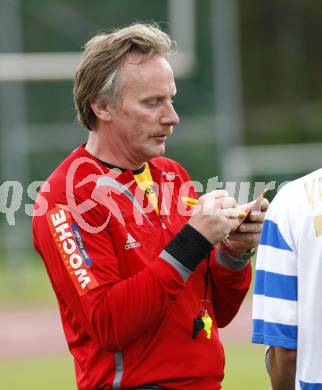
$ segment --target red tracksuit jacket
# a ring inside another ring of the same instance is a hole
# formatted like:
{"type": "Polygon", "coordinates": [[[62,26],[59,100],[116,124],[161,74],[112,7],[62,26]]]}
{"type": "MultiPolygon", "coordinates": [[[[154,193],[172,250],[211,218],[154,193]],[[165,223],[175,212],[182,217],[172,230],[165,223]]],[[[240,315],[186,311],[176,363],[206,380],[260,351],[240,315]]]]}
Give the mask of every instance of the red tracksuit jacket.
{"type": "MultiPolygon", "coordinates": [[[[224,371],[224,352],[218,336],[218,327],[225,327],[236,314],[250,284],[250,264],[240,272],[228,270],[216,262],[216,248],[212,251],[208,298],[211,302],[209,313],[213,321],[213,328],[210,340],[202,330],[195,341],[192,337],[193,320],[199,312],[199,305],[204,293],[206,260],[202,260],[199,267],[186,279],[179,269],[163,259],[160,255],[167,244],[189,219],[188,215],[181,215],[187,207],[181,203],[182,189],[181,185],[190,180],[185,170],[177,163],[166,158],[155,158],[149,162],[150,170],[157,189],[161,217],[149,207],[148,200],[133,179],[132,171],[119,172],[104,166],[81,146],[77,149],[55,170],[42,187],[36,202],[33,219],[33,231],[34,243],[44,262],[58,301],[64,330],[69,348],[74,358],[78,390],[126,389],[144,384],[154,383],[166,388],[180,390],[220,389],[224,371]]],[[[193,186],[185,185],[189,195],[196,197],[193,186]]]]}

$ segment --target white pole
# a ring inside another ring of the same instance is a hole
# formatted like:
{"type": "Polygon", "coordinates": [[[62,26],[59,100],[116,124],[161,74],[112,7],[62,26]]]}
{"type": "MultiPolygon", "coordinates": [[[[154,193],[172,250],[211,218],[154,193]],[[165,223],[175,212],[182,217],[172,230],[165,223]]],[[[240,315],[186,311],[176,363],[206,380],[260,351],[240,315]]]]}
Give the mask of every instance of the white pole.
{"type": "MultiPolygon", "coordinates": [[[[1,163],[1,182],[10,180],[19,181],[26,189],[26,185],[29,181],[28,154],[28,137],[26,128],[25,95],[24,83],[19,82],[2,82],[0,85],[0,133],[1,141],[0,145],[1,163]]],[[[0,20],[0,52],[22,52],[22,38],[20,14],[20,0],[3,0],[1,5],[0,20]]],[[[4,225],[5,228],[3,234],[5,248],[9,256],[9,260],[16,261],[20,258],[16,255],[23,247],[24,240],[28,237],[24,231],[21,212],[16,221],[16,225],[12,226],[4,225]]]]}
{"type": "Polygon", "coordinates": [[[215,126],[216,138],[220,155],[222,180],[236,180],[234,173],[230,168],[231,165],[226,163],[226,153],[228,149],[238,145],[243,145],[244,141],[243,122],[242,89],[241,83],[240,64],[239,28],[238,15],[238,5],[237,0],[213,0],[211,3],[211,19],[212,31],[213,53],[214,58],[213,73],[215,100],[215,126]]]}
{"type": "Polygon", "coordinates": [[[196,5],[194,0],[168,0],[168,15],[170,26],[171,38],[176,41],[178,45],[178,49],[175,55],[170,57],[170,62],[174,70],[175,76],[176,78],[183,77],[189,78],[194,73],[197,63],[195,52],[196,26],[195,17],[196,5]]]}

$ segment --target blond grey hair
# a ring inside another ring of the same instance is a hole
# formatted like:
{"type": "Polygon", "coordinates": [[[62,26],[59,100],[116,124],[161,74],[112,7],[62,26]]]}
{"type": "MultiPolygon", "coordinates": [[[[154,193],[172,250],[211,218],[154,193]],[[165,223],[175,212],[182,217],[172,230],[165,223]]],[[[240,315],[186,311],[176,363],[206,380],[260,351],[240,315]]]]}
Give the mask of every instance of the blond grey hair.
{"type": "Polygon", "coordinates": [[[97,118],[91,107],[91,102],[95,101],[100,104],[107,103],[116,106],[120,101],[122,94],[121,68],[125,58],[130,52],[138,52],[143,54],[143,58],[157,55],[168,57],[173,51],[174,43],[167,34],[160,29],[158,25],[154,24],[134,24],[127,27],[115,30],[113,32],[100,34],[94,37],[85,44],[83,55],[75,75],[74,88],[74,100],[78,119],[89,131],[95,128],[97,118]]]}

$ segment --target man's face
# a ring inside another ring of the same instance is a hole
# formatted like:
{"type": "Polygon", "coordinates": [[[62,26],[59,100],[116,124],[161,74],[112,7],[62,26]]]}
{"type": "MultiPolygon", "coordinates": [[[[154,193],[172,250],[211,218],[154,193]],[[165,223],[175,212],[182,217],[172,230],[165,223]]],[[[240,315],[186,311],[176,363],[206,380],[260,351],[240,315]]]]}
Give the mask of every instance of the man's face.
{"type": "Polygon", "coordinates": [[[164,154],[166,137],[172,134],[174,126],[178,124],[179,119],[172,105],[172,99],[176,92],[176,88],[172,70],[169,64],[163,57],[157,56],[142,61],[142,57],[140,54],[132,53],[127,58],[122,67],[121,74],[121,82],[123,86],[123,90],[121,99],[117,107],[109,110],[111,115],[110,128],[110,135],[113,140],[114,146],[117,145],[118,152],[123,155],[126,154],[129,161],[139,165],[144,162],[154,157],[159,156],[164,154]]]}

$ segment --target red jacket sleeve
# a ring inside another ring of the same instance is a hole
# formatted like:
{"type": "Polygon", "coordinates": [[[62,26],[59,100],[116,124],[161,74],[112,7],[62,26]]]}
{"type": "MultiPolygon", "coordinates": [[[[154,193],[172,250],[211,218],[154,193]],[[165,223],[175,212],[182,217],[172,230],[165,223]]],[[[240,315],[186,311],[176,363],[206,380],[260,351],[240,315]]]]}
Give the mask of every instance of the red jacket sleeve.
{"type": "Polygon", "coordinates": [[[252,273],[251,272],[251,265],[250,261],[246,267],[239,271],[226,269],[216,261],[215,255],[217,248],[214,249],[216,250],[212,252],[211,261],[211,276],[210,280],[212,287],[213,296],[212,298],[214,314],[217,322],[218,327],[222,328],[230,323],[237,313],[248,291],[250,285],[252,273]]]}
{"type": "Polygon", "coordinates": [[[149,328],[157,326],[167,309],[169,302],[175,300],[186,284],[175,268],[159,257],[153,258],[148,266],[134,276],[126,279],[122,279],[119,267],[119,262],[115,254],[113,243],[107,229],[95,234],[90,234],[76,224],[70,212],[62,208],[56,207],[48,212],[46,216],[34,217],[33,222],[34,243],[44,261],[56,294],[72,312],[80,325],[84,328],[87,333],[99,341],[102,346],[112,352],[121,350],[142,334],[149,328]]]}

